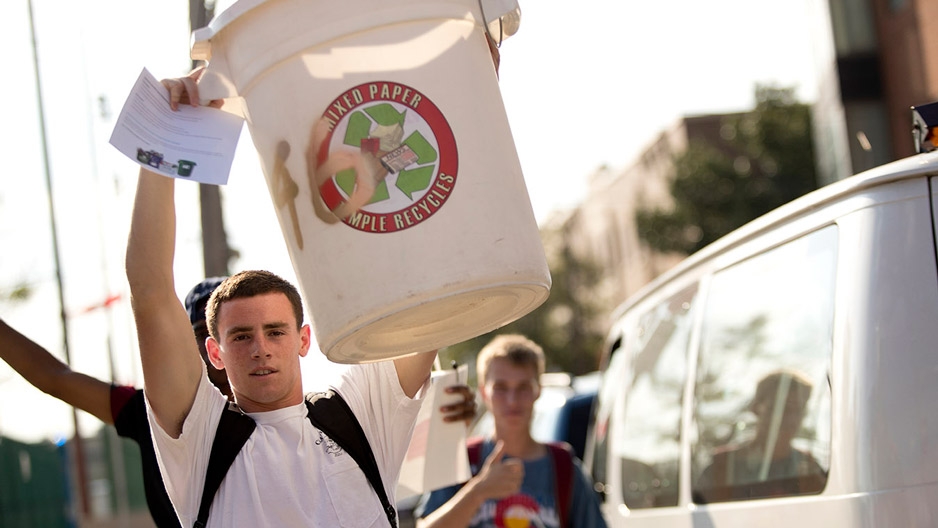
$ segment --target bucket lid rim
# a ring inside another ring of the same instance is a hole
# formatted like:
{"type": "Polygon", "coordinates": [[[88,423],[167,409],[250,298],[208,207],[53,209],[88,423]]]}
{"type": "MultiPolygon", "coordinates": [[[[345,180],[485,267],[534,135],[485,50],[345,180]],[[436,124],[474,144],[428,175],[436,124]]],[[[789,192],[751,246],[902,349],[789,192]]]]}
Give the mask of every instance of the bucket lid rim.
{"type": "Polygon", "coordinates": [[[229,24],[244,14],[266,2],[268,0],[237,0],[222,12],[214,17],[205,27],[197,29],[193,33],[193,42],[205,41],[209,40],[229,24]]]}

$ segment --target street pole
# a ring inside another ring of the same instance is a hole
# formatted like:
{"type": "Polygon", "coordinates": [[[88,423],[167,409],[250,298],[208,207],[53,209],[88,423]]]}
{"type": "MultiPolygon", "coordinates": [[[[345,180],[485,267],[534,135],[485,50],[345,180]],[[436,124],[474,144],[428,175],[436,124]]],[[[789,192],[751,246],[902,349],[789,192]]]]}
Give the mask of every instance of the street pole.
{"type": "MultiPolygon", "coordinates": [[[[58,238],[55,217],[55,210],[48,150],[46,136],[44,109],[33,10],[33,0],[28,0],[29,21],[37,99],[38,117],[40,132],[40,142],[43,161],[48,204],[51,224],[51,234],[53,250],[55,273],[60,311],[60,319],[62,327],[63,350],[66,364],[70,366],[70,358],[68,332],[58,238]]],[[[87,489],[87,479],[83,445],[79,429],[77,411],[73,406],[71,410],[74,429],[73,441],[76,478],[78,483],[78,493],[82,516],[86,517],[90,512],[89,499],[87,489]]]]}
{"type": "MultiPolygon", "coordinates": [[[[228,265],[231,253],[224,224],[220,192],[219,186],[200,183],[199,191],[200,199],[204,272],[205,277],[230,275],[228,265]]],[[[190,31],[206,26],[214,15],[214,2],[208,1],[211,5],[207,7],[205,0],[189,0],[189,9],[190,31]]],[[[193,60],[193,68],[197,65],[193,60]]]]}

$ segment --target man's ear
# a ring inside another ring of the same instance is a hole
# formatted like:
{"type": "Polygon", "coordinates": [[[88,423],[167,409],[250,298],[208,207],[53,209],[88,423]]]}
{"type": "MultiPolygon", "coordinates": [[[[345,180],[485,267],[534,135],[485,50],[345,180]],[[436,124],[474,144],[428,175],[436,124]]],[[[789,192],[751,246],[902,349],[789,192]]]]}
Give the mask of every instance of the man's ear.
{"type": "Polygon", "coordinates": [[[216,340],[209,336],[206,340],[206,350],[208,358],[211,363],[216,369],[221,370],[225,369],[224,361],[221,357],[221,350],[216,340]]]}
{"type": "Polygon", "coordinates": [[[305,357],[308,353],[311,343],[311,330],[309,324],[301,326],[300,331],[301,347],[299,353],[300,357],[305,357]]]}

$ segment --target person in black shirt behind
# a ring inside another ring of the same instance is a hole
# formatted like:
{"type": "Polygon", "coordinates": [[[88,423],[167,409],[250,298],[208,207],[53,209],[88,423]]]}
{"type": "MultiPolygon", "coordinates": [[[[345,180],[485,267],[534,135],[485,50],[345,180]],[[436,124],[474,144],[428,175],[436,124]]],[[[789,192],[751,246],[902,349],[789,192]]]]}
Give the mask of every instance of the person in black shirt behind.
{"type": "MultiPolygon", "coordinates": [[[[181,528],[163,483],[151,438],[142,389],[105,382],[91,376],[74,371],[42,347],[0,320],[0,356],[27,381],[40,390],[96,417],[107,424],[114,425],[119,436],[134,440],[140,447],[144,489],[149,511],[158,528],[181,528]]],[[[201,340],[199,348],[208,369],[210,379],[222,393],[230,397],[230,390],[225,372],[215,369],[207,360],[204,341],[208,334],[205,323],[205,306],[208,298],[225,277],[215,277],[204,280],[192,288],[185,299],[185,306],[197,338],[201,340]]]]}

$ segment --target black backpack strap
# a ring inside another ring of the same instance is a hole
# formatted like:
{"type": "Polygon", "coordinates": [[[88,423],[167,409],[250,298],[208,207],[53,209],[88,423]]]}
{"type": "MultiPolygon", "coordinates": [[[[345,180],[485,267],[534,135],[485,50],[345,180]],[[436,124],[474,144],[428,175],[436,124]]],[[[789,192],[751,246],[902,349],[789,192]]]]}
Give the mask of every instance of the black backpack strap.
{"type": "Polygon", "coordinates": [[[223,412],[219,421],[212,447],[198,515],[192,528],[205,528],[210,508],[216,493],[228,470],[239,452],[256,427],[255,421],[243,413],[231,404],[223,412]]]}
{"type": "Polygon", "coordinates": [[[351,456],[362,470],[379,498],[392,528],[397,528],[396,512],[385,491],[375,456],[360,424],[351,409],[341,396],[333,390],[307,394],[306,399],[309,419],[313,425],[327,435],[351,456]]]}

